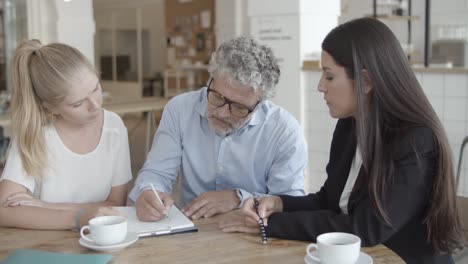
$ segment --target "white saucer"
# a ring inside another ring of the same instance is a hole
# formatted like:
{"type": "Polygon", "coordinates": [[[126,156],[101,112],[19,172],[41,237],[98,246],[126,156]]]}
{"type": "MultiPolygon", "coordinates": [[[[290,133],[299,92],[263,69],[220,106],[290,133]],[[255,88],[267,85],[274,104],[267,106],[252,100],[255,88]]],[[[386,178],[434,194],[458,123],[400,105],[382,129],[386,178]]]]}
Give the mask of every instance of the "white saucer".
{"type": "MultiPolygon", "coordinates": [[[[373,259],[367,254],[361,251],[358,260],[354,263],[357,264],[373,264],[373,259]]],[[[316,261],[309,258],[308,257],[307,253],[306,256],[304,258],[305,263],[310,264],[318,264],[321,262],[316,262],[316,261]]],[[[312,254],[315,258],[316,257],[317,251],[313,251],[312,254]]]]}
{"type": "Polygon", "coordinates": [[[112,252],[120,250],[134,243],[138,240],[138,236],[137,234],[133,232],[129,232],[126,237],[123,241],[117,244],[105,246],[102,246],[84,239],[85,238],[80,238],[79,240],[79,244],[89,249],[95,250],[97,251],[112,252]]]}

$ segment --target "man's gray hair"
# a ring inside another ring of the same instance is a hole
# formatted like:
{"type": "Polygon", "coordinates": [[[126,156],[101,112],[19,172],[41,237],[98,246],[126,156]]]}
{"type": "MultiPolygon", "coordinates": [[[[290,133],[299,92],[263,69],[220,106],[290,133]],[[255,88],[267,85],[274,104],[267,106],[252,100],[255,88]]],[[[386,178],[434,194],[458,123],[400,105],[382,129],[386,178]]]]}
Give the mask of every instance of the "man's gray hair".
{"type": "Polygon", "coordinates": [[[280,71],[277,59],[270,48],[257,42],[251,38],[245,37],[237,37],[221,44],[212,55],[210,61],[208,70],[213,78],[218,74],[225,76],[241,85],[252,87],[256,92],[259,88],[261,92],[261,100],[270,99],[276,94],[276,86],[279,80],[280,75],[280,71]]]}

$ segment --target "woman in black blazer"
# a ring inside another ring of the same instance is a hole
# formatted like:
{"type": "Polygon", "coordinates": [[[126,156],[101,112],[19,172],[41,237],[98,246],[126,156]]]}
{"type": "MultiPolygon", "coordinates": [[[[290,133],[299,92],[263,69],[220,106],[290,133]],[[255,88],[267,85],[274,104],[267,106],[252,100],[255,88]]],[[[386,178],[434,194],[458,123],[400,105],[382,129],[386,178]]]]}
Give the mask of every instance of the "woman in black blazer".
{"type": "MultiPolygon", "coordinates": [[[[346,232],[356,234],[361,238],[362,246],[373,246],[382,243],[397,253],[408,263],[453,263],[450,253],[465,244],[457,209],[452,158],[447,136],[441,123],[420,86],[397,39],[387,26],[375,19],[365,18],[348,22],[337,27],[328,34],[322,44],[322,57],[321,64],[323,73],[317,89],[323,93],[331,116],[339,119],[333,135],[327,172],[328,178],[319,192],[302,197],[280,196],[260,198],[259,214],[266,222],[266,235],[290,239],[315,241],[318,235],[328,232],[346,232]]],[[[220,228],[227,232],[245,232],[258,233],[258,218],[253,201],[248,200],[241,213],[245,216],[240,220],[224,218],[220,223],[220,228]]]]}

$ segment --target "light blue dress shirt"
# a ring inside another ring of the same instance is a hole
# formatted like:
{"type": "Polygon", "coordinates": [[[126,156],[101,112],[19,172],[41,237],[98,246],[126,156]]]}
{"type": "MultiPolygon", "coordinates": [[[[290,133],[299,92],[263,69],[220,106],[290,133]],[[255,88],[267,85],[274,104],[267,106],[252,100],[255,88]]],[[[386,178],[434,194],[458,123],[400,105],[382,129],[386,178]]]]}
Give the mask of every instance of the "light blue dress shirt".
{"type": "Polygon", "coordinates": [[[134,202],[142,191],[148,188],[150,182],[159,191],[170,193],[177,176],[180,175],[180,192],[179,197],[173,197],[179,206],[184,206],[202,193],[209,191],[240,189],[244,200],[253,196],[284,194],[299,196],[304,194],[304,173],[308,159],[307,146],[301,129],[295,118],[285,110],[269,101],[265,101],[255,110],[251,119],[242,127],[227,136],[220,136],[210,129],[206,113],[207,103],[206,95],[207,91],[206,87],[199,90],[179,95],[170,100],[165,108],[150,151],[143,167],[140,171],[134,187],[130,193],[130,197],[134,202]]]}

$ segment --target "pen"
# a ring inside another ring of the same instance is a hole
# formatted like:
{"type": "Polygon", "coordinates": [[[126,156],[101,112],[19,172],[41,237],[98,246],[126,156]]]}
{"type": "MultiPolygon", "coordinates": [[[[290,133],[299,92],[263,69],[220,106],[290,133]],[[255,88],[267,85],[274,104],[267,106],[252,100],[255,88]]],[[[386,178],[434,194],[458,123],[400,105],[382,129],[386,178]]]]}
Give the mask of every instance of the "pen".
{"type": "MultiPolygon", "coordinates": [[[[165,206],[158,193],[154,188],[154,187],[151,182],[150,185],[151,189],[160,203],[164,206],[165,206]]],[[[166,217],[168,217],[168,213],[167,212],[166,217]]]]}
{"type": "Polygon", "coordinates": [[[255,208],[257,215],[259,215],[259,219],[258,224],[259,222],[259,227],[262,239],[262,244],[267,244],[267,238],[265,229],[264,225],[263,218],[260,217],[258,210],[259,202],[257,198],[255,196],[254,200],[255,208]]]}

